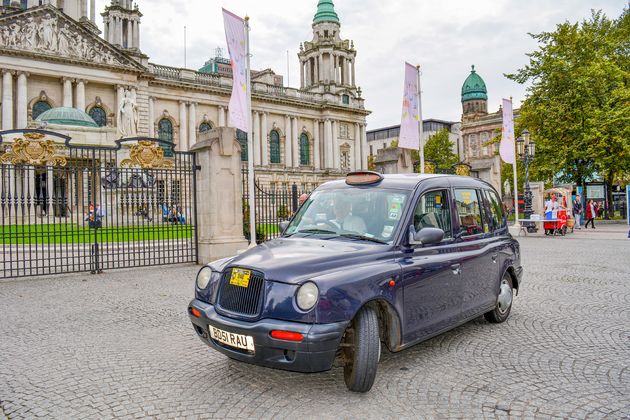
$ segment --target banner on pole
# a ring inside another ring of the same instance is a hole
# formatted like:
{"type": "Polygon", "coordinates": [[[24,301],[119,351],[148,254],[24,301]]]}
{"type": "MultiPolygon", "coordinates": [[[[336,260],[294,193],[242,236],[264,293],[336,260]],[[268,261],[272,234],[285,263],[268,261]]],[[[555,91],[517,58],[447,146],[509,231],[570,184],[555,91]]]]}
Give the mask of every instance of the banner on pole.
{"type": "Polygon", "coordinates": [[[405,63],[405,74],[402,115],[399,137],[398,147],[410,149],[418,150],[420,145],[419,131],[418,127],[419,119],[419,109],[418,86],[417,82],[418,74],[416,67],[408,63],[405,63]]]}
{"type": "Polygon", "coordinates": [[[229,114],[229,125],[249,133],[249,125],[247,97],[247,57],[245,20],[224,9],[223,10],[224,24],[227,44],[230,57],[233,81],[232,93],[229,103],[228,116],[229,114]]]}
{"type": "Polygon", "coordinates": [[[502,136],[499,151],[502,160],[507,163],[514,164],[515,162],[515,150],[514,127],[512,104],[511,100],[507,99],[503,99],[502,106],[503,110],[502,118],[503,122],[502,129],[502,136]]]}

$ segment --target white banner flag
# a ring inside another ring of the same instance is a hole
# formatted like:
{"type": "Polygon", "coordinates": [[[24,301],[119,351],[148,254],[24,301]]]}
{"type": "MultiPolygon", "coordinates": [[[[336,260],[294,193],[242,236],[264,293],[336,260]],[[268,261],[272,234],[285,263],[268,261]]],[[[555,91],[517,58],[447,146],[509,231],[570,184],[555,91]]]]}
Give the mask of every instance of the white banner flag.
{"type": "Polygon", "coordinates": [[[410,149],[418,150],[420,145],[418,121],[419,123],[419,109],[418,86],[417,81],[418,73],[416,67],[408,63],[405,63],[405,76],[403,100],[402,115],[399,138],[398,147],[410,149]]]}
{"type": "Polygon", "coordinates": [[[503,111],[502,118],[503,122],[502,129],[502,136],[499,149],[502,160],[507,163],[514,164],[515,162],[515,150],[514,127],[512,104],[511,100],[503,99],[503,111]]]}
{"type": "Polygon", "coordinates": [[[233,82],[232,92],[229,104],[229,125],[239,129],[248,133],[250,132],[247,104],[247,54],[245,26],[245,20],[224,9],[223,8],[224,25],[226,37],[231,63],[233,82]]]}

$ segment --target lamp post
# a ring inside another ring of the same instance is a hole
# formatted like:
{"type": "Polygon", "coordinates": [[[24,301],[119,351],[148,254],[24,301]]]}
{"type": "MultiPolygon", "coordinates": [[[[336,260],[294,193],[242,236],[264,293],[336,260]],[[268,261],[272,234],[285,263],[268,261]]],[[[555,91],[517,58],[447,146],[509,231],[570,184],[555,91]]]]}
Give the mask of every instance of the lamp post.
{"type": "MultiPolygon", "coordinates": [[[[530,219],[533,212],[532,209],[532,194],[529,182],[529,164],[533,161],[535,153],[535,142],[530,139],[529,131],[525,129],[517,140],[517,147],[519,158],[523,160],[525,169],[524,207],[524,219],[530,219]]],[[[535,224],[527,223],[527,227],[528,231],[537,231],[535,224]]]]}

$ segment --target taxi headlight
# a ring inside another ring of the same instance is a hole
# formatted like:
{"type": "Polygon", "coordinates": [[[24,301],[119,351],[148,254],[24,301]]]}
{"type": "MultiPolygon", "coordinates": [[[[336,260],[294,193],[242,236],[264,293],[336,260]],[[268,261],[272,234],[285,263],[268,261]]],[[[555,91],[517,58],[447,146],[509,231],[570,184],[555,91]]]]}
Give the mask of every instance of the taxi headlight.
{"type": "Polygon", "coordinates": [[[296,300],[297,305],[301,310],[306,311],[312,309],[317,302],[318,298],[319,292],[318,288],[316,284],[312,282],[307,282],[302,285],[298,290],[296,300]]]}
{"type": "Polygon", "coordinates": [[[197,276],[196,283],[198,288],[202,290],[206,288],[212,277],[213,272],[211,268],[206,266],[202,268],[199,272],[197,276]]]}

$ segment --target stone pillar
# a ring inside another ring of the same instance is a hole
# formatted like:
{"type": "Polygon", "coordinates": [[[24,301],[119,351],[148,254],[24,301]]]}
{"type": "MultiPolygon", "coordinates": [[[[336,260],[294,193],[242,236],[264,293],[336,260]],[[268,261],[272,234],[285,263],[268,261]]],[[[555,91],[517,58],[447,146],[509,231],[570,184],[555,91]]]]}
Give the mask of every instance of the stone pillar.
{"type": "Polygon", "coordinates": [[[148,125],[148,129],[149,137],[155,137],[155,126],[154,105],[154,98],[149,96],[148,101],[148,120],[149,118],[148,125]]]}
{"type": "Polygon", "coordinates": [[[293,166],[292,161],[292,141],[291,137],[292,135],[291,122],[291,118],[289,115],[285,115],[285,131],[284,129],[285,135],[285,166],[288,168],[293,166]]]}
{"type": "Polygon", "coordinates": [[[87,83],[83,80],[77,80],[76,85],[76,99],[75,103],[76,105],[75,107],[80,110],[85,112],[85,83],[87,83]]]}
{"type": "Polygon", "coordinates": [[[253,157],[255,165],[261,165],[261,143],[260,120],[260,113],[255,111],[253,113],[253,157]]]}
{"type": "Polygon", "coordinates": [[[324,142],[324,156],[325,166],[327,170],[333,168],[333,150],[332,135],[333,137],[332,130],[332,123],[330,119],[326,119],[324,123],[324,133],[325,137],[324,142]]]}
{"type": "Polygon", "coordinates": [[[188,151],[187,136],[186,111],[186,101],[179,101],[179,139],[178,146],[177,150],[182,151],[188,151]]]}
{"type": "Polygon", "coordinates": [[[262,147],[261,158],[261,163],[265,166],[269,164],[269,152],[268,148],[269,142],[269,135],[267,118],[268,114],[267,112],[262,112],[261,131],[261,139],[262,147]]]}
{"type": "Polygon", "coordinates": [[[80,13],[82,18],[83,17],[87,18],[88,14],[88,5],[87,0],[82,0],[81,3],[81,8],[80,13]]]}
{"type": "Polygon", "coordinates": [[[133,47],[137,49],[139,49],[139,21],[135,20],[133,22],[133,47]]]}
{"type": "Polygon", "coordinates": [[[63,78],[63,101],[62,103],[64,107],[71,107],[73,106],[72,99],[72,80],[68,78],[63,78]]]}
{"type": "Polygon", "coordinates": [[[292,117],[292,140],[293,162],[293,167],[300,167],[300,151],[299,142],[298,121],[299,123],[298,117],[292,117]]]}
{"type": "Polygon", "coordinates": [[[104,40],[108,41],[109,43],[109,32],[110,34],[109,25],[109,19],[108,19],[104,21],[104,40]]]}
{"type": "Polygon", "coordinates": [[[317,56],[317,80],[319,81],[323,80],[324,69],[323,68],[323,54],[322,56],[321,54],[317,56]]]}
{"type": "Polygon", "coordinates": [[[243,235],[241,160],[241,150],[240,145],[236,140],[236,129],[219,127],[199,134],[199,141],[190,149],[196,153],[196,162],[201,168],[197,175],[196,191],[197,197],[198,264],[204,264],[217,259],[236,255],[239,251],[247,248],[248,244],[243,235]]]}
{"type": "Polygon", "coordinates": [[[225,109],[223,106],[219,106],[218,109],[219,109],[218,118],[218,126],[221,127],[225,127],[225,117],[226,117],[225,113],[225,109]]]}
{"type": "Polygon", "coordinates": [[[196,111],[196,103],[192,102],[189,106],[188,123],[188,149],[194,145],[197,141],[197,134],[196,111]]]}
{"type": "Polygon", "coordinates": [[[120,85],[116,85],[116,102],[115,107],[116,113],[114,119],[115,124],[117,125],[118,123],[118,115],[120,111],[120,107],[124,94],[124,87],[120,85]]]}
{"type": "Polygon", "coordinates": [[[333,53],[329,53],[329,78],[332,83],[336,83],[336,57],[333,53]]]}
{"type": "Polygon", "coordinates": [[[133,24],[131,20],[127,18],[127,29],[126,44],[126,48],[133,48],[133,24]]]}
{"type": "Polygon", "coordinates": [[[301,88],[304,88],[305,84],[304,74],[305,72],[306,62],[304,61],[300,61],[300,84],[301,88]]]}
{"type": "Polygon", "coordinates": [[[321,169],[320,152],[320,123],[319,119],[314,121],[313,140],[313,147],[314,169],[317,170],[321,169]]]}
{"type": "Polygon", "coordinates": [[[43,208],[47,215],[52,216],[54,215],[54,209],[58,199],[54,194],[54,174],[52,166],[46,166],[46,194],[47,200],[43,204],[43,208]]]}
{"type": "Polygon", "coordinates": [[[352,71],[352,86],[354,86],[356,85],[355,76],[355,61],[354,59],[349,63],[351,63],[352,71]]]}
{"type": "Polygon", "coordinates": [[[90,0],[90,21],[95,24],[95,13],[96,15],[95,8],[95,0],[90,0]]]}
{"type": "Polygon", "coordinates": [[[339,151],[339,143],[338,136],[339,126],[337,121],[332,121],[332,149],[333,163],[332,167],[338,170],[341,170],[341,165],[339,151]]]}
{"type": "Polygon", "coordinates": [[[366,132],[366,124],[362,124],[361,127],[361,169],[367,169],[368,151],[367,139],[366,132]]]}
{"type": "Polygon", "coordinates": [[[28,120],[27,103],[27,74],[24,72],[19,72],[17,80],[16,105],[16,128],[21,129],[27,127],[28,120]]]}
{"type": "Polygon", "coordinates": [[[361,131],[359,123],[355,123],[354,138],[354,152],[355,170],[361,170],[363,165],[362,166],[361,143],[361,131]]]}
{"type": "Polygon", "coordinates": [[[9,70],[3,70],[2,91],[2,130],[8,130],[13,129],[13,72],[9,70]]]}

